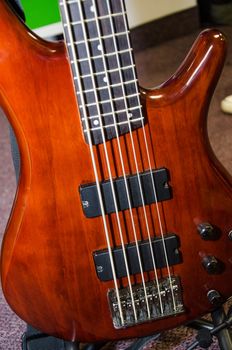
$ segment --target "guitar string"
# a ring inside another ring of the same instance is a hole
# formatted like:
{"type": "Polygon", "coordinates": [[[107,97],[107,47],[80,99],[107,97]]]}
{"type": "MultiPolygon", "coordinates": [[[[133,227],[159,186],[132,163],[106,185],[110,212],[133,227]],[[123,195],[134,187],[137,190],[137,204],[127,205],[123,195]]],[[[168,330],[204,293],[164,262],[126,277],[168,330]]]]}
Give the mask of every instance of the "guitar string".
{"type": "MultiPolygon", "coordinates": [[[[152,182],[153,182],[153,177],[151,172],[152,182]]],[[[155,188],[154,183],[153,183],[153,187],[155,188]]],[[[168,263],[167,266],[168,266],[168,263]]],[[[151,168],[151,167],[150,167],[151,168]]],[[[151,170],[151,169],[150,170],[151,170]]]]}
{"type": "MultiPolygon", "coordinates": [[[[147,304],[148,316],[149,318],[150,316],[150,312],[148,304],[146,292],[144,280],[143,279],[144,292],[147,304]]],[[[163,309],[160,297],[160,290],[159,292],[159,296],[161,307],[161,311],[163,314],[163,309]]],[[[143,197],[142,188],[141,189],[141,184],[140,182],[140,187],[141,197],[143,197]]],[[[140,269],[142,270],[141,258],[140,260],[139,258],[140,262],[140,269]]],[[[139,257],[139,253],[140,255],[138,248],[138,244],[137,246],[137,252],[139,257]]],[[[147,227],[148,227],[147,217],[146,219],[146,223],[147,227]]],[[[157,282],[157,287],[159,290],[159,285],[157,282]]],[[[148,230],[149,239],[150,238],[150,234],[148,230]]],[[[153,257],[153,266],[154,264],[154,255],[153,257]]],[[[127,194],[129,200],[128,191],[127,189],[127,191],[127,194]]],[[[136,243],[137,241],[137,237],[135,237],[136,243]]],[[[144,205],[144,198],[143,200],[143,207],[144,205]]],[[[153,252],[151,249],[151,254],[153,254],[153,252]]],[[[138,166],[137,168],[137,174],[138,172],[138,166]]],[[[150,240],[150,245],[151,243],[151,238],[150,240]]],[[[143,274],[143,271],[140,272],[143,274]]],[[[100,38],[100,34],[99,32],[99,36],[100,38]]],[[[156,270],[155,268],[155,272],[156,274],[156,270]]],[[[146,216],[146,211],[145,214],[146,216]]],[[[116,126],[116,123],[115,124],[116,126]]],[[[122,163],[123,165],[123,162],[122,163]]],[[[124,175],[125,177],[125,174],[124,175]]],[[[139,179],[140,181],[140,178],[139,179]]],[[[148,229],[149,231],[149,228],[148,229]]],[[[143,278],[143,275],[142,276],[143,278]]]]}
{"type": "MultiPolygon", "coordinates": [[[[125,185],[127,199],[129,208],[129,212],[133,231],[138,259],[144,293],[144,295],[146,302],[146,306],[147,310],[148,318],[150,318],[150,311],[147,294],[142,263],[141,255],[139,249],[136,227],[133,215],[132,208],[131,199],[128,186],[125,169],[120,140],[118,127],[114,109],[113,98],[110,84],[110,79],[107,67],[107,65],[104,53],[104,47],[103,42],[101,38],[101,32],[98,18],[97,13],[97,9],[95,4],[93,0],[93,7],[99,40],[101,48],[101,54],[103,62],[104,69],[106,74],[108,84],[107,85],[110,98],[111,102],[111,108],[115,126],[116,137],[118,149],[119,153],[120,161],[122,168],[123,177],[125,185]]],[[[113,29],[112,32],[113,35],[113,29]]],[[[127,123],[130,124],[130,122],[127,123]]]]}
{"type": "MultiPolygon", "coordinates": [[[[138,166],[138,162],[135,149],[135,146],[132,134],[131,125],[128,117],[129,130],[132,147],[133,155],[134,160],[136,168],[136,175],[138,180],[139,188],[142,204],[144,219],[145,219],[146,231],[147,231],[149,244],[153,267],[158,294],[161,313],[163,314],[163,305],[161,297],[160,289],[159,284],[156,264],[152,245],[151,236],[145,205],[144,195],[143,193],[141,181],[138,166]]],[[[110,16],[109,19],[111,28],[113,43],[115,49],[118,69],[119,74],[120,78],[120,82],[122,87],[123,97],[126,109],[129,111],[130,110],[126,96],[123,77],[122,72],[120,68],[119,49],[116,39],[115,34],[112,18],[110,16]]],[[[110,7],[109,0],[106,0],[108,15],[112,12],[110,7]]],[[[134,236],[137,243],[137,235],[135,230],[134,236]]],[[[101,42],[102,48],[104,43],[101,42]]],[[[125,27],[125,31],[127,31],[127,27],[125,27]]],[[[137,251],[138,255],[139,253],[138,249],[137,251]]],[[[133,64],[133,61],[130,62],[133,64]]],[[[132,218],[133,221],[133,215],[132,218]]],[[[123,159],[122,162],[123,164],[123,159]]],[[[129,191],[128,194],[129,196],[129,191]]]]}
{"type": "MultiPolygon", "coordinates": [[[[174,294],[173,284],[171,276],[170,268],[169,263],[167,251],[164,236],[164,231],[159,208],[157,197],[157,193],[152,172],[151,161],[148,146],[147,137],[145,127],[143,119],[141,122],[142,124],[143,136],[145,144],[146,151],[149,167],[150,174],[151,178],[153,191],[155,199],[156,209],[160,230],[162,241],[163,248],[164,252],[165,260],[167,267],[167,268],[169,283],[171,291],[173,306],[173,307],[176,312],[177,307],[176,306],[176,302],[174,294]]],[[[120,0],[121,6],[123,11],[123,15],[125,26],[129,25],[128,24],[125,14],[126,9],[124,0],[120,0]]],[[[129,35],[127,32],[126,34],[128,45],[130,45],[130,40],[129,35]]],[[[136,68],[132,67],[134,74],[134,76],[136,76],[135,69],[136,68]]],[[[131,59],[133,59],[132,52],[130,51],[129,53],[131,57],[131,59]]],[[[136,89],[138,93],[138,88],[136,84],[136,89]]],[[[140,103],[139,96],[138,98],[138,103],[140,103]]]]}
{"type": "MultiPolygon", "coordinates": [[[[87,111],[85,107],[85,103],[83,93],[81,88],[80,73],[77,62],[77,57],[73,39],[71,26],[70,23],[70,19],[67,6],[66,0],[60,1],[60,5],[63,5],[64,11],[64,15],[66,18],[68,33],[70,41],[72,54],[74,59],[74,64],[76,75],[78,78],[78,85],[81,99],[83,108],[83,113],[85,116],[85,121],[87,133],[87,136],[90,152],[94,173],[98,195],[100,206],[103,222],[105,234],[110,261],[112,272],[115,289],[116,296],[122,327],[125,323],[122,308],[117,280],[116,273],[116,269],[114,263],[113,255],[110,241],[109,232],[107,224],[106,217],[100,185],[96,163],[93,147],[91,136],[89,128],[89,123],[87,115],[87,111]]],[[[68,43],[68,38],[64,29],[64,34],[68,43]]]]}
{"type": "MultiPolygon", "coordinates": [[[[161,312],[163,315],[163,302],[162,304],[160,289],[158,280],[157,269],[152,246],[150,230],[148,222],[147,213],[146,214],[144,195],[143,193],[141,181],[138,168],[138,163],[135,148],[134,141],[132,135],[131,125],[129,124],[130,139],[131,139],[133,154],[134,159],[136,167],[136,171],[138,180],[140,194],[142,202],[143,212],[145,220],[146,228],[148,235],[148,237],[153,266],[158,293],[161,312]]],[[[125,88],[123,83],[123,79],[121,70],[119,69],[120,81],[121,81],[124,99],[127,110],[130,110],[126,96],[125,88]]],[[[114,46],[116,50],[114,51],[118,52],[119,50],[116,39],[112,21],[111,17],[110,20],[111,30],[113,34],[112,36],[114,44],[114,46]]],[[[108,0],[106,0],[108,12],[109,14],[111,11],[110,6],[108,0]]],[[[119,53],[115,56],[117,57],[117,62],[118,66],[120,69],[119,53]]]]}
{"type": "MultiPolygon", "coordinates": [[[[86,50],[89,64],[90,71],[94,92],[97,110],[99,116],[99,120],[101,129],[101,133],[102,137],[106,163],[108,172],[113,199],[119,234],[122,247],[123,257],[125,265],[130,295],[135,319],[137,322],[137,316],[134,297],[130,278],[129,267],[125,246],[122,229],[119,213],[117,200],[112,175],[110,164],[109,157],[107,149],[105,135],[103,130],[103,126],[100,108],[99,106],[97,93],[96,90],[96,84],[94,76],[93,65],[91,59],[91,55],[89,47],[87,41],[88,38],[84,22],[83,14],[80,0],[77,0],[77,4],[79,9],[81,22],[84,24],[82,26],[85,43],[86,50]]],[[[96,13],[95,5],[92,1],[92,5],[96,13]]],[[[114,115],[114,121],[116,121],[115,113],[114,115]]]]}

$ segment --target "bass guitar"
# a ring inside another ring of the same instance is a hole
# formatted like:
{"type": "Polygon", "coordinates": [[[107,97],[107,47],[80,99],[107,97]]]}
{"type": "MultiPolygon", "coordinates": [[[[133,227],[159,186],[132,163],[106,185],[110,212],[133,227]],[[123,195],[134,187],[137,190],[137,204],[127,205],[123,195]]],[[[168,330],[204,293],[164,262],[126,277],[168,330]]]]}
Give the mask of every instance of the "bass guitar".
{"type": "Polygon", "coordinates": [[[3,292],[11,308],[26,322],[44,332],[67,340],[89,342],[144,336],[183,324],[200,316],[213,309],[217,300],[226,301],[232,294],[232,214],[232,179],[213,154],[207,135],[206,118],[210,100],[224,62],[226,47],[224,36],[218,30],[206,30],[200,34],[182,65],[170,79],[159,87],[150,90],[139,88],[130,40],[124,0],[59,0],[66,42],[46,42],[35,35],[20,21],[5,0],[0,0],[0,103],[14,130],[20,150],[21,162],[20,176],[14,204],[4,237],[1,258],[1,276],[3,292]]]}

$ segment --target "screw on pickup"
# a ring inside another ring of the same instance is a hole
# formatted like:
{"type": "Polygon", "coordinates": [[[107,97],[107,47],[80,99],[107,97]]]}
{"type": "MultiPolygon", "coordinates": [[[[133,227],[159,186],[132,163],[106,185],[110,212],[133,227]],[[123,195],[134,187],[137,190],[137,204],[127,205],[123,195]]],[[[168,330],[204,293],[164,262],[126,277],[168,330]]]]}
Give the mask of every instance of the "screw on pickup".
{"type": "MultiPolygon", "coordinates": [[[[93,252],[94,261],[96,270],[98,277],[101,281],[107,281],[113,279],[112,271],[110,261],[109,253],[107,249],[93,252]]],[[[180,243],[177,235],[172,234],[164,236],[164,240],[168,259],[169,266],[175,265],[181,263],[182,259],[179,249],[180,243]]],[[[150,244],[149,240],[145,240],[138,243],[140,252],[143,269],[144,273],[153,270],[154,270],[150,244]]],[[[139,261],[136,246],[134,242],[125,246],[129,269],[130,275],[141,273],[139,261]]],[[[156,238],[158,237],[152,239],[152,247],[155,261],[156,265],[156,268],[162,268],[167,266],[164,252],[164,248],[162,238],[156,238]]],[[[119,247],[112,249],[113,256],[117,278],[119,278],[127,276],[125,263],[123,253],[122,247],[120,245],[119,247]]]]}
{"type": "MultiPolygon", "coordinates": [[[[169,179],[169,171],[165,168],[160,168],[152,171],[153,172],[147,171],[139,174],[142,188],[142,197],[137,174],[127,176],[127,183],[129,191],[132,208],[134,208],[142,206],[143,198],[146,206],[153,203],[167,200],[172,198],[171,188],[168,183],[169,179]],[[153,185],[155,185],[156,194],[154,192],[153,185]]],[[[79,189],[80,193],[83,211],[87,218],[91,218],[101,216],[101,210],[96,183],[92,183],[85,185],[81,185],[79,189]]],[[[117,200],[118,211],[121,211],[129,209],[130,205],[129,205],[125,182],[123,176],[113,180],[113,184],[117,200]]],[[[100,183],[104,206],[105,214],[115,213],[115,207],[111,184],[109,180],[100,183]]]]}

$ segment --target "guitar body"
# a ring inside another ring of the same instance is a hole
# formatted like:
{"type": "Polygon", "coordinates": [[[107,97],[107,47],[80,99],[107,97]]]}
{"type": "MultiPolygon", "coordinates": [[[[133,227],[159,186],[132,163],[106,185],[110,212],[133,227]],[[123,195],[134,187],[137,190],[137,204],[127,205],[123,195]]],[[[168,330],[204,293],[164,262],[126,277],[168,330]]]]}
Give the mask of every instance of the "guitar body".
{"type": "MultiPolygon", "coordinates": [[[[12,213],[6,229],[2,250],[1,263],[2,288],[8,303],[19,316],[34,327],[52,335],[66,339],[87,342],[143,336],[182,324],[204,314],[213,308],[207,297],[209,290],[217,290],[225,301],[232,295],[232,242],[227,235],[232,229],[232,185],[231,178],[216,159],[209,144],[206,127],[206,117],[209,103],[223,64],[225,52],[225,41],[223,35],[214,30],[202,32],[178,72],[162,86],[153,90],[142,90],[143,102],[146,113],[146,131],[149,136],[148,145],[152,155],[152,167],[166,167],[170,173],[170,183],[173,192],[172,199],[159,204],[165,232],[172,232],[179,236],[182,262],[170,268],[172,273],[180,277],[185,313],[122,329],[114,329],[107,300],[107,290],[114,287],[112,281],[102,282],[97,278],[92,253],[106,247],[102,217],[87,219],[83,212],[79,191],[80,185],[95,182],[88,144],[84,140],[66,49],[63,43],[48,43],[37,38],[19,21],[4,1],[0,1],[0,102],[16,134],[21,156],[21,168],[20,179],[12,213]],[[220,229],[221,235],[215,240],[203,240],[197,230],[197,224],[207,221],[220,229]],[[217,274],[210,274],[202,267],[202,259],[206,256],[213,256],[223,263],[223,271],[217,274]]],[[[139,128],[133,135],[139,155],[139,171],[148,169],[142,132],[139,128]]],[[[114,155],[112,165],[114,178],[123,175],[118,162],[116,141],[107,142],[108,153],[114,155]]],[[[129,134],[121,137],[123,154],[127,160],[131,151],[129,134]]],[[[108,178],[105,161],[99,160],[98,168],[102,180],[108,178]]],[[[153,222],[156,233],[160,234],[157,220],[152,220],[151,206],[146,207],[149,223],[153,222]]],[[[145,226],[141,208],[132,210],[138,215],[141,228],[145,226]]],[[[136,173],[133,161],[128,160],[125,169],[131,173],[136,173]]],[[[101,144],[95,152],[98,159],[103,159],[103,152],[101,144]]],[[[116,220],[112,213],[112,232],[116,231],[116,220]]],[[[116,232],[113,239],[115,246],[121,244],[116,232]]],[[[126,240],[133,241],[132,233],[126,240]]],[[[124,222],[129,217],[124,212],[124,222]]]]}

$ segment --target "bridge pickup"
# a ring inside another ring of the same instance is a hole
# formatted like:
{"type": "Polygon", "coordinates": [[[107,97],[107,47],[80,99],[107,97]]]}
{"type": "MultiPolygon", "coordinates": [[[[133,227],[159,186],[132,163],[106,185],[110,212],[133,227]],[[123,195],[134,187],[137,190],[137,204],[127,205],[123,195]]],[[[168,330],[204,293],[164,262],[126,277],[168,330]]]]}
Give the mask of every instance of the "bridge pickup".
{"type": "MultiPolygon", "coordinates": [[[[143,197],[145,204],[148,205],[156,202],[155,194],[153,188],[153,184],[152,177],[153,176],[156,192],[158,202],[170,199],[171,197],[171,189],[168,183],[169,179],[169,175],[168,170],[164,168],[152,170],[152,176],[151,176],[150,170],[139,174],[141,182],[143,197]]],[[[89,218],[101,216],[101,212],[96,183],[89,184],[80,186],[80,193],[84,214],[89,218]]],[[[119,211],[121,211],[129,209],[129,205],[124,178],[122,177],[113,180],[113,182],[117,200],[117,204],[119,211]]],[[[132,175],[127,177],[127,181],[132,208],[134,208],[142,206],[142,198],[140,190],[138,175],[132,175]]],[[[101,182],[101,190],[106,214],[115,213],[115,207],[113,197],[111,184],[109,180],[101,182]]]]}
{"type": "MultiPolygon", "coordinates": [[[[95,265],[96,270],[98,277],[101,281],[108,281],[113,279],[112,271],[110,261],[109,254],[108,250],[100,250],[102,251],[97,251],[93,254],[95,265]]],[[[178,264],[182,261],[181,256],[179,249],[179,240],[177,236],[172,234],[165,236],[164,240],[168,259],[169,266],[178,264]]],[[[139,241],[139,250],[141,258],[142,263],[143,271],[146,272],[154,270],[153,262],[151,253],[150,244],[148,240],[144,241],[139,241]]],[[[139,262],[136,245],[134,243],[128,245],[125,247],[129,270],[131,275],[141,273],[140,269],[139,262]]],[[[152,245],[153,253],[155,261],[156,268],[162,268],[167,266],[165,258],[163,242],[161,238],[153,238],[152,241],[152,245]]],[[[116,272],[117,278],[121,278],[127,276],[122,247],[119,247],[112,250],[116,272]]]]}

